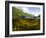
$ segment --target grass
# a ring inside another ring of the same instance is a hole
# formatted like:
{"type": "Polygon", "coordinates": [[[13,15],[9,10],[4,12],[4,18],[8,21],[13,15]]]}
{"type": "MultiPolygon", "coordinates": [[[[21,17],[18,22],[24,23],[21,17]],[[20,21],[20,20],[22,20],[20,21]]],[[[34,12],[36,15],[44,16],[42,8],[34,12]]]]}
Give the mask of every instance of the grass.
{"type": "Polygon", "coordinates": [[[32,30],[40,30],[40,19],[15,19],[11,20],[13,21],[12,25],[13,23],[12,30],[13,31],[21,31],[32,30]]]}

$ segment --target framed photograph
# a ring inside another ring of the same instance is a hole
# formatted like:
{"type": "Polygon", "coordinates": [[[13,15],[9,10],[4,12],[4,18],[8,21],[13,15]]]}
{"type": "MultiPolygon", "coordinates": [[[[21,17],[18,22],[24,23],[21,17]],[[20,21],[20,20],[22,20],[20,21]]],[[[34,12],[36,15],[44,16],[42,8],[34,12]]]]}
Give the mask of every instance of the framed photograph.
{"type": "Polygon", "coordinates": [[[11,37],[22,36],[26,36],[39,35],[44,35],[45,33],[45,29],[44,31],[45,25],[45,16],[44,18],[45,14],[45,7],[44,9],[45,4],[43,3],[29,2],[22,2],[18,1],[20,2],[16,1],[5,1],[5,37],[11,37]]]}

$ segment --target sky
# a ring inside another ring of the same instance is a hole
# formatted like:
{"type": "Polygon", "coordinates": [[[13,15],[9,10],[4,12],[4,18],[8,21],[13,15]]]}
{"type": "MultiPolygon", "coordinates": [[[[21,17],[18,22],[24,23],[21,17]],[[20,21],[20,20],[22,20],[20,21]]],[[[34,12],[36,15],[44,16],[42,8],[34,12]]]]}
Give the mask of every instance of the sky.
{"type": "Polygon", "coordinates": [[[31,15],[38,16],[40,13],[40,8],[38,7],[16,7],[23,10],[23,12],[27,12],[29,14],[33,14],[31,15]]]}

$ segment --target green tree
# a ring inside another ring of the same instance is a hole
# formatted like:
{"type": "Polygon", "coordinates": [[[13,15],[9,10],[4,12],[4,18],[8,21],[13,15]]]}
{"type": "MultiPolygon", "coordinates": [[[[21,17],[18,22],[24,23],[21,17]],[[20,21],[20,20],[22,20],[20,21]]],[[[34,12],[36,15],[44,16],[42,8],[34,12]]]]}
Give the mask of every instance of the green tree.
{"type": "Polygon", "coordinates": [[[27,16],[31,18],[32,16],[32,14],[29,14],[25,12],[24,14],[23,10],[15,7],[12,7],[12,14],[13,18],[18,18],[20,16],[27,16]]]}

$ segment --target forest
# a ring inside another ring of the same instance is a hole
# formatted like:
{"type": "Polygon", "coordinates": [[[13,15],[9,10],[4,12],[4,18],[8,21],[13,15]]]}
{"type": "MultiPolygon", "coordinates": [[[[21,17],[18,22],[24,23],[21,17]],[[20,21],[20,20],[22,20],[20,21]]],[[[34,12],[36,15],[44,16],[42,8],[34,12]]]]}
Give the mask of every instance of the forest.
{"type": "Polygon", "coordinates": [[[21,31],[34,30],[40,30],[40,15],[38,16],[37,17],[31,14],[26,13],[26,11],[24,14],[23,10],[15,7],[12,7],[12,31],[21,31]]]}

